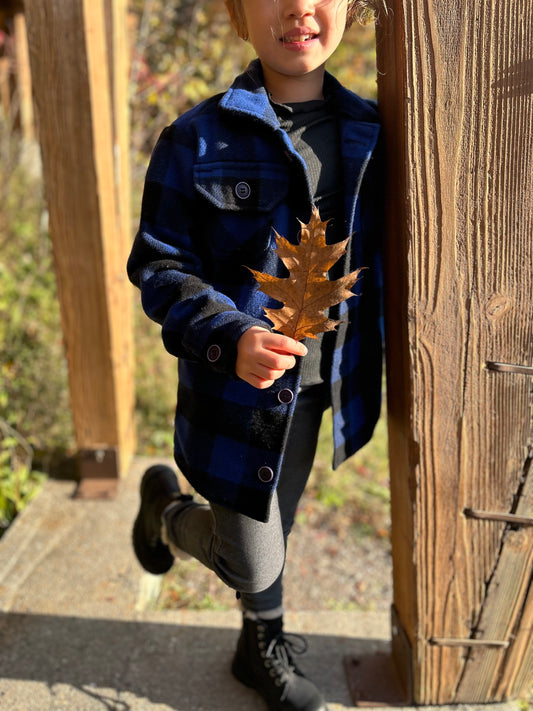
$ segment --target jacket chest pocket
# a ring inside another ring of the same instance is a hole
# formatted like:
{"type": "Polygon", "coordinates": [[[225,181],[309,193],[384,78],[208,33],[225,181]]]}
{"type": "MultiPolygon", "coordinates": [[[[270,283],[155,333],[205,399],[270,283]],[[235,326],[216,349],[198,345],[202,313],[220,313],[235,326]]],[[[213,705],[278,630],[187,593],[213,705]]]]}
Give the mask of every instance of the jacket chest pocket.
{"type": "Polygon", "coordinates": [[[203,212],[201,219],[205,226],[202,237],[207,248],[215,260],[238,262],[251,266],[250,261],[256,263],[270,246],[274,213],[287,197],[289,182],[286,167],[277,163],[227,162],[196,164],[194,171],[195,187],[200,197],[199,208],[203,212]]]}

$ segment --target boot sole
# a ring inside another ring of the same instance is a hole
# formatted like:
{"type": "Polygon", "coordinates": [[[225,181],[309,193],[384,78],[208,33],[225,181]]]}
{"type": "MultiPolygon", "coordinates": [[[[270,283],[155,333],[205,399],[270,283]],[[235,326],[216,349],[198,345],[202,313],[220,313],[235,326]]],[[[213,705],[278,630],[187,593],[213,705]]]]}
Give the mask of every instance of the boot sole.
{"type": "Polygon", "coordinates": [[[170,468],[163,465],[156,465],[147,470],[143,476],[140,488],[141,502],[139,510],[133,526],[132,541],[135,554],[142,567],[148,572],[155,575],[161,575],[169,571],[174,562],[174,557],[170,552],[168,547],[159,540],[155,547],[150,545],[144,527],[145,514],[144,493],[149,481],[154,477],[162,470],[170,470],[170,468]]]}

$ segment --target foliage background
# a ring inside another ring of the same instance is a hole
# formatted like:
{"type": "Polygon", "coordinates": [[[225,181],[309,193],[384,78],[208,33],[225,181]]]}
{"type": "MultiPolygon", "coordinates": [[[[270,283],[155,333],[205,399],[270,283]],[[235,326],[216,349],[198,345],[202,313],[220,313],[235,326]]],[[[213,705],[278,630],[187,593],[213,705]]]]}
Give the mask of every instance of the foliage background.
{"type": "MultiPolygon", "coordinates": [[[[46,474],[57,474],[57,464],[75,450],[69,402],[67,374],[43,187],[37,147],[25,145],[18,132],[17,97],[13,95],[9,112],[0,106],[0,535],[23,506],[36,494],[46,474]]],[[[213,93],[222,91],[253,56],[250,46],[239,40],[231,29],[221,0],[129,0],[132,55],[130,104],[132,124],[133,236],[138,213],[143,178],[149,155],[159,132],[179,114],[213,93]]],[[[296,523],[309,522],[344,541],[348,536],[382,542],[388,539],[388,472],[385,418],[381,418],[372,442],[335,472],[331,470],[330,420],[325,418],[313,472],[296,523]]],[[[139,453],[165,456],[170,454],[176,379],[174,360],[164,353],[157,328],[136,309],[137,372],[137,408],[139,453]]],[[[374,27],[353,25],[327,67],[348,87],[368,98],[376,98],[374,27]]],[[[173,577],[167,576],[162,606],[216,607],[212,578],[199,589],[197,573],[186,567],[173,577]]],[[[10,51],[9,28],[0,28],[0,60],[7,60],[12,74],[16,71],[10,51]]]]}
{"type": "MultiPolygon", "coordinates": [[[[0,533],[37,490],[43,478],[40,472],[57,474],[57,465],[74,452],[75,446],[69,402],[67,374],[44,192],[37,147],[25,145],[18,132],[17,99],[14,95],[9,112],[0,113],[0,533]]],[[[221,0],[131,0],[129,18],[132,46],[130,96],[131,122],[131,154],[133,193],[132,238],[135,231],[144,176],[150,152],[162,128],[199,101],[225,89],[254,55],[251,46],[237,38],[221,0]]],[[[166,456],[171,455],[172,423],[175,404],[176,364],[161,345],[158,327],[143,315],[139,306],[136,310],[136,386],[139,453],[166,456]]],[[[359,530],[382,530],[386,524],[387,485],[386,462],[386,437],[383,427],[372,456],[362,455],[375,463],[369,467],[360,461],[351,464],[349,472],[332,473],[329,467],[328,438],[325,430],[310,489],[316,502],[330,510],[352,501],[358,509],[359,530]],[[353,475],[363,479],[363,487],[354,486],[353,475]],[[374,509],[379,512],[379,521],[372,522],[374,509]]],[[[373,26],[353,25],[328,67],[345,85],[366,97],[376,96],[376,76],[373,26]]],[[[9,36],[0,31],[0,58],[9,57],[9,36]]]]}

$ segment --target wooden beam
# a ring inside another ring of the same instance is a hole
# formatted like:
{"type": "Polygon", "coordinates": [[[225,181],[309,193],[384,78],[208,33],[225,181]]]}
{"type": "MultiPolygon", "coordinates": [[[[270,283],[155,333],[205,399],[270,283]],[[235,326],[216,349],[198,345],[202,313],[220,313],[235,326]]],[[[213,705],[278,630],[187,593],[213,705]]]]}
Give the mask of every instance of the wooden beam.
{"type": "MultiPolygon", "coordinates": [[[[71,401],[78,447],[84,454],[82,461],[91,461],[90,453],[95,452],[90,468],[93,476],[99,462],[106,462],[105,477],[126,471],[134,448],[131,292],[124,273],[127,254],[126,236],[129,231],[129,206],[124,194],[129,192],[127,134],[127,101],[123,101],[124,70],[123,45],[112,42],[114,56],[108,54],[104,0],[27,0],[25,5],[36,108],[38,112],[43,162],[64,335],[69,368],[71,401]],[[113,94],[109,74],[110,61],[120,69],[113,77],[113,94]],[[120,164],[117,170],[115,156],[119,156],[120,164]],[[117,463],[110,472],[109,461],[117,463]]],[[[121,21],[118,11],[113,17],[117,37],[121,21]]]]}
{"type": "Polygon", "coordinates": [[[381,21],[377,37],[380,100],[389,152],[390,189],[387,285],[388,400],[391,473],[394,604],[402,643],[392,638],[398,662],[410,647],[414,702],[421,704],[494,701],[513,697],[533,676],[531,645],[531,527],[515,528],[533,516],[533,502],[530,494],[532,431],[533,298],[533,101],[533,60],[533,7],[530,0],[463,0],[391,0],[391,13],[381,21]],[[492,522],[466,515],[465,511],[498,513],[492,522]],[[507,364],[511,369],[487,368],[487,363],[507,364]]]}
{"type": "Polygon", "coordinates": [[[20,123],[22,135],[25,141],[32,142],[35,140],[35,130],[33,110],[32,89],[29,55],[25,17],[21,6],[19,7],[14,16],[14,34],[17,84],[19,101],[20,123]]]}
{"type": "Polygon", "coordinates": [[[0,106],[3,116],[3,120],[11,120],[11,88],[10,84],[11,64],[11,60],[7,57],[0,57],[0,106]]]}

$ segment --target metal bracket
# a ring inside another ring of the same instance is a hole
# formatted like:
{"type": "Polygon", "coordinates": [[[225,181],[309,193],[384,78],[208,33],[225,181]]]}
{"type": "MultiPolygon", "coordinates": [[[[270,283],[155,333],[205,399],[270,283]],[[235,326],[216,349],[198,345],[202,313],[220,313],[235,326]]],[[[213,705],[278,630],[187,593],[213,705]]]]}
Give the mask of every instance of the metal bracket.
{"type": "Polygon", "coordinates": [[[371,654],[358,656],[354,655],[346,656],[343,660],[343,664],[352,702],[356,706],[412,706],[413,689],[412,678],[412,653],[409,641],[401,623],[396,608],[392,604],[391,611],[392,640],[391,645],[392,651],[377,651],[371,654]]]}
{"type": "Polygon", "coordinates": [[[515,364],[511,364],[489,361],[487,361],[486,364],[487,369],[497,372],[506,373],[522,374],[527,375],[533,376],[533,367],[529,366],[515,364]]]}
{"type": "Polygon", "coordinates": [[[375,707],[388,706],[400,707],[410,705],[410,701],[401,683],[391,654],[379,650],[373,654],[361,657],[349,656],[344,657],[343,662],[346,677],[352,701],[355,706],[375,707]]]}
{"type": "Polygon", "coordinates": [[[80,451],[78,455],[78,467],[80,479],[74,498],[82,499],[108,499],[115,498],[118,489],[119,475],[119,457],[118,448],[104,445],[91,449],[85,449],[80,451]]]}
{"type": "Polygon", "coordinates": [[[533,526],[533,518],[510,513],[504,513],[487,511],[470,509],[471,508],[464,508],[463,513],[467,518],[471,518],[479,520],[498,521],[511,524],[515,526],[533,526]]]}
{"type": "Polygon", "coordinates": [[[429,645],[439,646],[460,647],[486,647],[507,648],[511,644],[507,641],[501,640],[490,640],[467,638],[441,638],[433,637],[428,640],[429,645]]]}

